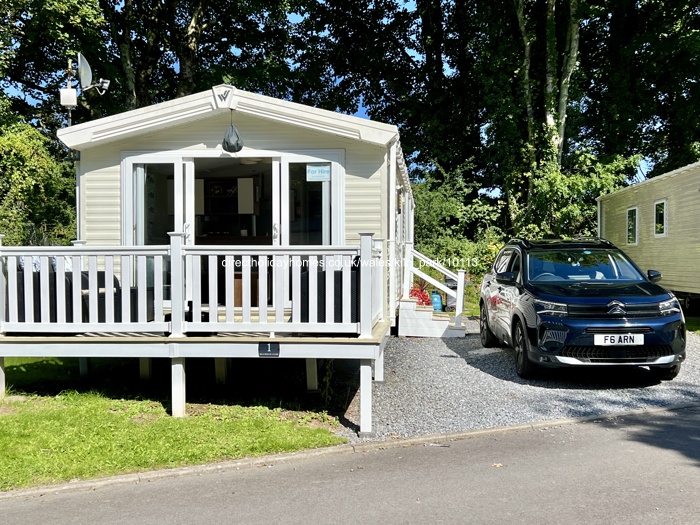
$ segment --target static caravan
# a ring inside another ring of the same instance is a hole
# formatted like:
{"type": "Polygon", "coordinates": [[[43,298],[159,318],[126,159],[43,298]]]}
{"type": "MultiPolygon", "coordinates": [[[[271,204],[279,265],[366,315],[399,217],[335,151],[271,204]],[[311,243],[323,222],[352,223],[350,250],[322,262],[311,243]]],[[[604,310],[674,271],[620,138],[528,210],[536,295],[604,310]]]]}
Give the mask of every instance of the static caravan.
{"type": "Polygon", "coordinates": [[[101,356],[140,358],[142,375],[148,376],[153,356],[171,359],[173,415],[185,415],[185,358],[214,357],[217,380],[224,382],[228,357],[305,358],[309,389],[317,388],[317,358],[360,360],[361,432],[371,431],[371,380],[383,379],[383,347],[414,271],[413,229],[413,197],[396,127],[238,90],[222,84],[204,92],[62,129],[58,137],[79,155],[76,178],[78,225],[77,239],[72,247],[0,247],[0,395],[5,387],[3,356],[58,356],[86,358],[101,356]],[[222,147],[222,141],[233,124],[244,145],[222,147]]]}
{"type": "Polygon", "coordinates": [[[630,255],[643,270],[654,269],[663,273],[662,284],[688,303],[693,298],[700,298],[700,275],[697,270],[700,257],[700,161],[598,198],[598,227],[599,235],[611,241],[630,255]]]}
{"type": "MultiPolygon", "coordinates": [[[[226,370],[224,359],[233,357],[306,358],[309,387],[315,388],[317,358],[361,359],[365,401],[369,400],[371,366],[381,360],[383,345],[394,319],[402,278],[395,256],[404,252],[397,239],[408,239],[412,197],[396,127],[266,97],[222,85],[208,91],[59,130],[59,138],[79,155],[77,182],[78,237],[73,247],[2,247],[2,302],[0,355],[122,356],[142,358],[145,373],[153,356],[173,359],[173,415],[184,415],[184,358],[215,357],[220,381],[226,370]],[[230,125],[234,124],[244,144],[240,151],[226,152],[221,144],[230,125]]],[[[369,404],[364,401],[363,432],[371,428],[369,404]]],[[[381,366],[374,366],[375,379],[381,378],[381,366]]]]}

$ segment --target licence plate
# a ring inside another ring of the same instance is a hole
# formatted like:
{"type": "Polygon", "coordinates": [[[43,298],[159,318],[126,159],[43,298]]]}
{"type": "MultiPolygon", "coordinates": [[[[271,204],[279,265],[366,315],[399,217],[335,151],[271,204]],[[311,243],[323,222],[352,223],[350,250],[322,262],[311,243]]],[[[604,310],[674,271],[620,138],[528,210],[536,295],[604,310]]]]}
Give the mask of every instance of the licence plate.
{"type": "Polygon", "coordinates": [[[608,346],[631,345],[644,345],[644,334],[594,334],[594,344],[597,346],[608,346]]]}

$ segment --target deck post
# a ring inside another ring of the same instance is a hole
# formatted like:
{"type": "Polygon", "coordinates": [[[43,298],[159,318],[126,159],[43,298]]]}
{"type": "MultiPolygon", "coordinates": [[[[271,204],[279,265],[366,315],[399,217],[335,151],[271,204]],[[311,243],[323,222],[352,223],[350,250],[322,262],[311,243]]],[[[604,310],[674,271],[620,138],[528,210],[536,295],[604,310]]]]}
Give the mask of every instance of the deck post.
{"type": "Polygon", "coordinates": [[[402,298],[407,299],[409,296],[413,282],[413,242],[406,242],[404,246],[403,277],[404,281],[403,283],[402,298]]]}
{"type": "Polygon", "coordinates": [[[360,313],[360,330],[359,337],[366,339],[371,337],[372,329],[372,244],[373,233],[360,233],[360,313]]]}
{"type": "Polygon", "coordinates": [[[3,356],[0,356],[0,399],[4,398],[6,391],[6,385],[5,364],[5,360],[3,356]]]}
{"type": "Polygon", "coordinates": [[[152,374],[152,358],[139,358],[139,376],[141,380],[145,381],[150,379],[152,374]]]}
{"type": "Polygon", "coordinates": [[[371,360],[365,359],[360,361],[360,429],[359,436],[370,436],[372,433],[372,373],[371,360]]]}
{"type": "Polygon", "coordinates": [[[87,377],[89,374],[89,363],[88,358],[84,357],[80,357],[82,358],[79,358],[79,375],[82,379],[83,378],[87,377]]]}
{"type": "MultiPolygon", "coordinates": [[[[380,238],[373,238],[373,256],[372,260],[374,263],[376,254],[378,254],[380,264],[371,267],[374,278],[372,292],[374,297],[373,300],[373,310],[372,315],[373,319],[377,318],[378,321],[384,321],[386,318],[386,301],[384,297],[385,292],[382,285],[385,281],[384,271],[387,266],[383,264],[385,260],[390,265],[391,263],[389,258],[392,253],[389,251],[385,252],[384,247],[384,239],[380,238]]],[[[390,291],[389,298],[393,297],[390,291]]]]}
{"type": "Polygon", "coordinates": [[[184,270],[184,264],[182,252],[182,247],[185,235],[183,232],[169,232],[170,239],[171,253],[171,330],[170,337],[183,337],[184,333],[184,283],[186,282],[184,270]]]}
{"type": "MultiPolygon", "coordinates": [[[[4,257],[0,257],[0,290],[4,291],[0,295],[0,319],[3,320],[7,319],[6,316],[7,308],[8,306],[5,301],[6,297],[5,291],[7,286],[5,275],[5,264],[4,257]]],[[[3,243],[2,245],[5,234],[0,234],[0,256],[2,252],[3,243]]],[[[4,393],[4,388],[0,393],[0,398],[4,393]]],[[[0,334],[4,334],[4,330],[0,329],[0,334]]],[[[1,369],[0,373],[2,373],[1,369]]]]}
{"type": "Polygon", "coordinates": [[[171,359],[172,393],[172,417],[182,417],[186,416],[185,403],[185,358],[180,357],[171,359]]]}
{"type": "Polygon", "coordinates": [[[215,379],[217,384],[225,384],[227,380],[227,358],[214,358],[215,372],[215,379]]]}
{"type": "Polygon", "coordinates": [[[378,356],[374,363],[374,382],[384,382],[384,352],[383,345],[380,345],[379,349],[378,356]]]}
{"type": "Polygon", "coordinates": [[[318,391],[319,387],[318,382],[318,375],[317,360],[314,358],[306,358],[306,368],[307,390],[310,392],[314,392],[318,391]]]}
{"type": "Polygon", "coordinates": [[[455,313],[456,311],[455,320],[455,327],[460,328],[462,324],[462,315],[464,307],[464,300],[465,278],[466,271],[462,269],[463,270],[458,270],[458,274],[456,294],[457,294],[456,298],[455,313]]]}

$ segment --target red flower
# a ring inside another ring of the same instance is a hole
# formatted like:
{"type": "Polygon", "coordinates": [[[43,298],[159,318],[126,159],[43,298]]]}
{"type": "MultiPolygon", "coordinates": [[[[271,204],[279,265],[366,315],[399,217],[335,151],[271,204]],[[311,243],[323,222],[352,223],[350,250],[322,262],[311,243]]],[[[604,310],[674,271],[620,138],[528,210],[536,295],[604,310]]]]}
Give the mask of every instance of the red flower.
{"type": "Polygon", "coordinates": [[[429,294],[424,290],[422,290],[415,285],[410,291],[409,296],[417,299],[417,304],[420,306],[431,306],[431,302],[429,294]]]}

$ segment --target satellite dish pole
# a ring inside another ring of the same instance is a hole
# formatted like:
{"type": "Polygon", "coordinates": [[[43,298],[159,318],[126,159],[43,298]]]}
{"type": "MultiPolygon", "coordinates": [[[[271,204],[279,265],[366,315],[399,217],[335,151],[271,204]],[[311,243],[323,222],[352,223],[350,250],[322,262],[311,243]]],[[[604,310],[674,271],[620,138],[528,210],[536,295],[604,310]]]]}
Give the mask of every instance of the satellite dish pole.
{"type": "Polygon", "coordinates": [[[68,64],[68,68],[66,71],[68,77],[66,87],[61,89],[60,90],[60,103],[67,109],[68,115],[68,126],[72,126],[72,111],[77,105],[77,92],[75,88],[73,88],[73,79],[75,76],[76,72],[72,67],[72,60],[69,58],[68,64]]]}
{"type": "Polygon", "coordinates": [[[77,70],[73,69],[72,60],[68,60],[68,68],[66,72],[68,76],[66,88],[60,90],[60,104],[68,109],[68,126],[72,125],[71,111],[77,106],[77,91],[73,86],[73,80],[77,75],[82,93],[90,89],[94,88],[101,96],[105,94],[110,84],[110,80],[100,78],[98,82],[92,83],[92,71],[88,62],[82,54],[78,52],[77,61],[77,70]]]}

